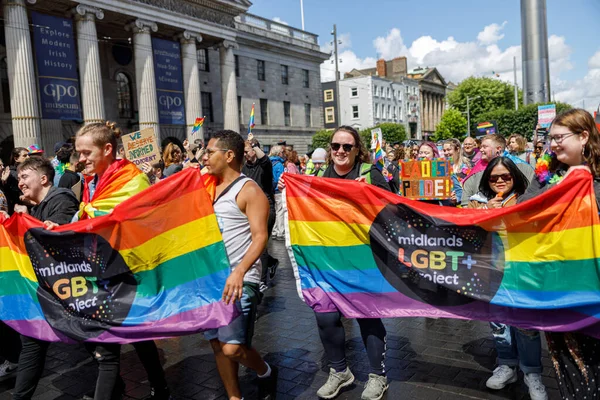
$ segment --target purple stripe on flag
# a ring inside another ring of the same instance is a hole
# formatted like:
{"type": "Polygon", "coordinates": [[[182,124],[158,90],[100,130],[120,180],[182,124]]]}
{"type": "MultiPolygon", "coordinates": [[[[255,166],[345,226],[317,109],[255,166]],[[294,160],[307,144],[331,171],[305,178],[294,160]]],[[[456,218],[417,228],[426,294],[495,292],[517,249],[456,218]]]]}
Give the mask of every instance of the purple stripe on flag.
{"type": "Polygon", "coordinates": [[[340,311],[346,318],[385,318],[408,317],[428,317],[491,321],[500,322],[524,328],[561,332],[566,332],[580,330],[588,335],[600,338],[600,319],[568,309],[538,310],[532,309],[521,309],[499,306],[480,301],[476,301],[465,305],[450,307],[435,307],[412,299],[398,292],[382,293],[350,293],[342,294],[335,292],[325,292],[320,288],[302,289],[305,302],[317,312],[323,312],[340,311]]]}

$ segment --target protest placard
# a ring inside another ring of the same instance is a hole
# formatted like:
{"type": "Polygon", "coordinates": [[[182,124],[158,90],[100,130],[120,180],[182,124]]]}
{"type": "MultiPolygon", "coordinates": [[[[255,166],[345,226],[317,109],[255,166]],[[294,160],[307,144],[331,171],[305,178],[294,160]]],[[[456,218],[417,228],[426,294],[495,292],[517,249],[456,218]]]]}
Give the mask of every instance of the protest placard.
{"type": "Polygon", "coordinates": [[[557,105],[553,104],[538,106],[538,123],[544,128],[549,128],[556,115],[556,106],[557,105]]]}
{"type": "Polygon", "coordinates": [[[127,159],[135,164],[139,167],[142,163],[147,162],[151,164],[161,161],[160,151],[152,128],[147,128],[142,130],[128,134],[122,136],[123,145],[125,150],[125,155],[127,159]]]}
{"type": "Polygon", "coordinates": [[[478,132],[477,137],[498,133],[498,130],[496,121],[484,121],[486,122],[481,122],[477,124],[477,130],[478,132]]]}
{"type": "Polygon", "coordinates": [[[415,200],[442,200],[451,198],[452,187],[452,183],[450,175],[451,169],[449,161],[442,159],[434,159],[432,160],[417,160],[403,161],[401,164],[401,172],[400,176],[402,193],[404,197],[415,200]]]}

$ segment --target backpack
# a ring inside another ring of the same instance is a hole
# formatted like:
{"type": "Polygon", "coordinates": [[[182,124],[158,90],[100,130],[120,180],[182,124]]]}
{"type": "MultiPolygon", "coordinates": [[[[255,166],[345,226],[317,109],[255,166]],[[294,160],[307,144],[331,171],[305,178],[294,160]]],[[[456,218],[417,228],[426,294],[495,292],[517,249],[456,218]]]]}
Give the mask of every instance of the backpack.
{"type": "MultiPolygon", "coordinates": [[[[361,163],[360,167],[359,168],[359,175],[360,177],[365,176],[367,184],[371,184],[371,170],[373,166],[373,164],[365,163],[361,163]]],[[[326,170],[322,169],[318,172],[317,176],[319,177],[323,177],[325,171],[326,170]]]]}

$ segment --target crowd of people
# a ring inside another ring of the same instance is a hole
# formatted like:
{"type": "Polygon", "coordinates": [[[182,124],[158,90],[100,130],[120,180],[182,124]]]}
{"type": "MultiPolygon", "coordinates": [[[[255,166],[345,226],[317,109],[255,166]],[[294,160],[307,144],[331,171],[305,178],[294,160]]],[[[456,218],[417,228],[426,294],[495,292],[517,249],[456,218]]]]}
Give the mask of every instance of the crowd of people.
{"type": "MultiPolygon", "coordinates": [[[[279,261],[267,252],[268,239],[285,240],[285,173],[359,181],[401,195],[402,161],[446,158],[451,166],[453,187],[449,199],[428,201],[441,206],[486,209],[505,208],[534,197],[557,184],[574,169],[586,169],[593,175],[595,195],[600,197],[600,134],[591,115],[582,109],[573,109],[556,117],[547,135],[535,135],[530,145],[522,134],[512,134],[508,139],[497,133],[478,138],[449,139],[436,144],[430,141],[383,144],[385,171],[380,170],[358,132],[350,126],[340,126],[333,132],[327,149],[319,148],[301,156],[283,141],[271,146],[268,154],[256,139],[225,130],[215,134],[205,145],[171,138],[162,143],[162,160],[156,163],[140,165],[141,171],[125,158],[118,128],[112,123],[96,123],[83,126],[72,140],[55,144],[54,157],[50,158],[37,146],[15,148],[8,163],[0,168],[0,211],[6,218],[15,213],[26,213],[43,222],[48,230],[60,225],[109,213],[115,204],[98,201],[113,196],[110,183],[117,179],[137,180],[136,193],[187,168],[196,168],[217,178],[214,206],[231,268],[223,293],[223,302],[238,302],[241,313],[230,325],[204,333],[214,352],[219,372],[229,399],[242,399],[237,375],[240,363],[257,373],[260,399],[275,399],[278,369],[266,363],[251,343],[257,308],[261,295],[274,279],[279,261]]],[[[520,368],[532,400],[548,399],[541,377],[542,334],[492,321],[490,328],[495,341],[499,364],[485,384],[488,388],[497,390],[517,381],[520,368]]],[[[575,332],[545,333],[562,396],[566,399],[597,398],[600,356],[596,349],[599,340],[575,332]]],[[[5,361],[0,367],[0,379],[17,374],[13,399],[31,399],[43,372],[48,343],[21,335],[0,322],[3,339],[0,352],[5,361]]],[[[330,368],[329,378],[316,394],[322,399],[332,399],[355,380],[345,355],[345,333],[340,312],[315,312],[316,324],[330,368]]],[[[381,399],[389,387],[385,368],[386,330],[380,318],[357,319],[371,372],[361,397],[365,400],[381,399]]],[[[88,397],[97,400],[117,399],[123,394],[124,383],[120,375],[120,344],[97,343],[85,345],[98,366],[97,385],[88,397]]],[[[153,340],[134,344],[152,386],[151,399],[170,399],[170,392],[153,340]]]]}

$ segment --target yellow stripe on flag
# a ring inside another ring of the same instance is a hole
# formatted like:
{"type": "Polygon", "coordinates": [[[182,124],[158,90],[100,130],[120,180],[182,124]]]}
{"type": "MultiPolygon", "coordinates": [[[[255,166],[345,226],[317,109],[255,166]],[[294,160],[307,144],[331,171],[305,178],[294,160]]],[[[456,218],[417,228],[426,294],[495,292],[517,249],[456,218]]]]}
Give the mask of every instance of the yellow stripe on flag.
{"type": "Polygon", "coordinates": [[[576,228],[560,231],[545,233],[508,233],[507,238],[508,243],[505,251],[507,261],[522,262],[545,262],[565,260],[583,260],[596,258],[600,251],[600,226],[594,225],[590,230],[590,227],[576,228]]]}
{"type": "Polygon", "coordinates": [[[144,243],[136,247],[119,251],[131,271],[135,273],[152,270],[158,265],[175,258],[221,241],[221,236],[216,219],[216,215],[212,214],[205,217],[177,227],[152,238],[144,243]]]}
{"type": "Polygon", "coordinates": [[[309,246],[356,246],[370,243],[369,234],[370,225],[327,221],[328,222],[309,221],[289,221],[289,226],[292,245],[309,246]]]}
{"type": "Polygon", "coordinates": [[[37,282],[37,280],[30,259],[27,255],[12,251],[7,247],[0,247],[0,263],[0,273],[12,271],[19,271],[22,276],[32,281],[37,282]]]}

